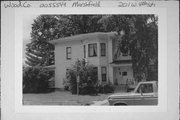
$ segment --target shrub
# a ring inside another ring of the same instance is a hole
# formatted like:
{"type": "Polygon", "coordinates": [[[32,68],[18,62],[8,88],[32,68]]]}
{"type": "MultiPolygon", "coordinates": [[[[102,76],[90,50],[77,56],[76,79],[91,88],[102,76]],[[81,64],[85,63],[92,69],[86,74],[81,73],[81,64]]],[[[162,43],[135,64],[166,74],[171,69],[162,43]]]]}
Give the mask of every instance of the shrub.
{"type": "Polygon", "coordinates": [[[49,80],[51,76],[47,73],[49,72],[44,71],[42,68],[28,67],[24,67],[23,70],[23,93],[42,93],[47,92],[49,91],[48,87],[49,89],[48,82],[48,78],[49,80]]]}
{"type": "Polygon", "coordinates": [[[64,80],[64,89],[66,90],[70,90],[72,94],[77,94],[77,82],[76,78],[78,74],[80,76],[79,89],[79,94],[85,95],[86,94],[90,94],[105,93],[110,93],[114,92],[114,87],[111,83],[107,83],[103,84],[104,85],[99,84],[98,78],[97,71],[93,65],[89,65],[89,64],[84,61],[86,60],[77,60],[73,66],[67,71],[67,80],[64,80]]]}
{"type": "Polygon", "coordinates": [[[69,91],[70,90],[70,86],[68,80],[67,79],[63,79],[63,83],[64,89],[65,91],[69,91]]]}
{"type": "Polygon", "coordinates": [[[113,93],[114,91],[114,86],[110,83],[104,83],[106,84],[99,85],[98,88],[98,92],[101,93],[113,93]]]}
{"type": "Polygon", "coordinates": [[[76,78],[78,74],[80,76],[79,87],[79,94],[94,94],[98,93],[96,91],[96,85],[98,81],[97,78],[98,78],[97,73],[97,69],[95,69],[95,67],[86,63],[84,59],[82,60],[77,60],[73,66],[67,71],[67,81],[69,84],[69,88],[72,94],[77,94],[77,80],[76,78]]]}

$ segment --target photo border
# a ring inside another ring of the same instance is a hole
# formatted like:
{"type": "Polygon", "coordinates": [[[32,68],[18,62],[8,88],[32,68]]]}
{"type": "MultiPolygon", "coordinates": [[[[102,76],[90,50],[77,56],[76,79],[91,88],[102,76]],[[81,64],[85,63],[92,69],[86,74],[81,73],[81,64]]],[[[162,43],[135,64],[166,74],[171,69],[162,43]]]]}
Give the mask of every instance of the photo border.
{"type": "MultiPolygon", "coordinates": [[[[165,84],[162,80],[162,88],[163,88],[161,96],[166,96],[165,101],[166,103],[164,112],[160,112],[149,110],[149,112],[145,112],[135,111],[136,106],[132,109],[128,111],[120,110],[109,112],[107,111],[103,112],[103,110],[97,111],[87,111],[87,109],[83,108],[84,111],[79,112],[79,110],[75,111],[51,111],[50,107],[46,106],[39,106],[19,107],[17,103],[22,103],[21,95],[15,92],[22,91],[22,88],[16,88],[20,85],[15,81],[19,82],[17,78],[15,80],[15,73],[19,73],[15,71],[15,59],[18,60],[16,57],[20,56],[22,57],[19,52],[18,56],[15,56],[15,48],[18,49],[15,42],[19,42],[16,44],[22,47],[21,40],[15,40],[15,33],[22,33],[23,28],[14,29],[17,27],[21,27],[14,24],[18,21],[18,15],[23,16],[18,11],[22,10],[26,14],[38,14],[39,10],[46,15],[47,11],[53,13],[53,9],[42,9],[35,9],[40,3],[44,3],[49,1],[28,1],[26,2],[32,5],[32,9],[26,8],[21,9],[19,8],[4,8],[3,3],[8,3],[10,1],[2,2],[1,11],[1,119],[4,120],[42,120],[57,120],[61,119],[70,120],[88,120],[95,119],[102,120],[100,119],[107,120],[111,119],[116,120],[122,119],[125,120],[174,120],[179,119],[179,55],[179,1],[150,1],[150,3],[154,3],[155,6],[151,7],[146,6],[142,7],[134,7],[124,8],[126,7],[120,9],[117,7],[120,0],[105,1],[103,0],[101,2],[101,6],[98,10],[104,8],[111,9],[118,8],[115,10],[127,10],[126,14],[129,10],[139,12],[144,12],[145,8],[146,11],[154,9],[156,10],[160,9],[163,14],[163,24],[158,21],[161,25],[160,29],[164,32],[163,37],[168,42],[163,43],[168,50],[162,53],[166,55],[166,59],[162,60],[168,63],[164,67],[168,74],[163,74],[165,72],[161,72],[161,74],[166,81],[165,84]],[[16,30],[20,30],[19,32],[14,31],[16,30]],[[35,108],[39,108],[36,111],[35,108]],[[28,110],[32,108],[34,110],[28,110]]],[[[72,9],[76,11],[83,12],[81,8],[75,8],[78,10],[72,9]]],[[[57,9],[59,11],[64,11],[64,9],[69,9],[67,5],[67,8],[57,9]]],[[[103,106],[99,108],[106,110],[106,108],[108,109],[108,106],[104,107],[103,106]]],[[[90,109],[95,106],[86,106],[86,108],[90,109]]],[[[126,0],[122,2],[135,2],[133,1],[126,0]]],[[[87,7],[83,9],[90,10],[95,8],[87,8],[87,7]]],[[[143,108],[140,110],[144,110],[143,107],[138,107],[138,109],[143,108]]],[[[78,106],[77,109],[84,107],[82,106],[78,106]]],[[[74,1],[67,1],[68,4],[74,1]]],[[[75,11],[69,11],[69,13],[73,13],[75,11]]],[[[62,108],[62,106],[58,106],[56,107],[62,108]]],[[[22,24],[22,19],[19,23],[22,24]]],[[[162,109],[159,106],[159,111],[162,109]]],[[[116,14],[119,11],[115,11],[116,14]]],[[[16,50],[17,52],[21,51],[16,50]]],[[[101,11],[102,13],[105,11],[101,11]]],[[[22,82],[19,83],[22,84],[22,82]]]]}
{"type": "Polygon", "coordinates": [[[166,8],[143,8],[143,12],[141,8],[131,9],[133,8],[95,8],[91,9],[79,8],[69,8],[49,9],[51,8],[45,9],[34,8],[32,9],[16,9],[15,12],[15,67],[15,112],[20,113],[25,112],[42,113],[46,112],[50,113],[63,112],[114,112],[166,112],[167,110],[167,55],[167,36],[164,36],[167,34],[166,13],[166,8]],[[57,14],[128,14],[132,15],[137,14],[154,14],[158,15],[158,88],[159,86],[158,92],[159,96],[158,97],[158,105],[156,106],[115,106],[117,107],[111,106],[61,106],[39,105],[22,105],[22,64],[23,42],[23,30],[22,26],[23,22],[23,15],[38,15],[40,14],[44,14],[48,15],[57,14]]]}

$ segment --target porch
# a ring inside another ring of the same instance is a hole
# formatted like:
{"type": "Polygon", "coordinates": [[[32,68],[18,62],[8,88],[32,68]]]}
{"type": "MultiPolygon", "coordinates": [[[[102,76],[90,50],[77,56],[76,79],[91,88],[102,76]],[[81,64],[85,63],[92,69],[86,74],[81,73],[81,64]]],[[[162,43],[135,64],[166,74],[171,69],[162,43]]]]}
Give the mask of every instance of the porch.
{"type": "Polygon", "coordinates": [[[133,72],[131,60],[123,60],[119,61],[115,61],[111,63],[110,64],[109,69],[110,67],[109,75],[110,73],[110,77],[112,81],[111,81],[115,86],[115,92],[126,92],[132,90],[133,90],[136,85],[133,74],[133,72]]]}

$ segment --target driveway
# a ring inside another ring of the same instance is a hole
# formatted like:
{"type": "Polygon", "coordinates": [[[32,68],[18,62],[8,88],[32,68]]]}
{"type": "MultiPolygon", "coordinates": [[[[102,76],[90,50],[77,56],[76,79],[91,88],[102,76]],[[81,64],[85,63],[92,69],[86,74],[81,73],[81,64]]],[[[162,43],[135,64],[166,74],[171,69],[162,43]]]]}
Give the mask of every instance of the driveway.
{"type": "Polygon", "coordinates": [[[99,101],[103,101],[107,99],[108,96],[112,94],[113,93],[107,94],[99,94],[95,96],[87,95],[82,95],[76,96],[78,95],[72,95],[70,92],[66,91],[54,91],[56,92],[41,94],[23,94],[23,104],[26,105],[88,105],[96,103],[98,106],[99,101]]]}

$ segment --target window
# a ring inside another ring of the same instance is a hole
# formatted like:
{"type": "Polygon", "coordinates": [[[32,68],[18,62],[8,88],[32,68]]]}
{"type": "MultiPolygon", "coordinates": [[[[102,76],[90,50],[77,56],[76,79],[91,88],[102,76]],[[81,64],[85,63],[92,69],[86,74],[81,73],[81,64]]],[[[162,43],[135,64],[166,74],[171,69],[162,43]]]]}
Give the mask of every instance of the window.
{"type": "Polygon", "coordinates": [[[124,56],[129,56],[130,51],[128,50],[123,51],[125,52],[120,52],[122,53],[122,57],[123,56],[126,57],[124,56]]]}
{"type": "Polygon", "coordinates": [[[101,71],[102,81],[104,81],[105,83],[106,79],[106,67],[101,67],[101,71]]]}
{"type": "Polygon", "coordinates": [[[66,47],[66,56],[67,60],[71,59],[71,47],[66,47]]]}
{"type": "Polygon", "coordinates": [[[93,77],[94,79],[98,79],[98,67],[94,67],[93,70],[93,77]]]}
{"type": "Polygon", "coordinates": [[[106,44],[104,43],[102,43],[100,44],[101,48],[101,56],[106,56],[106,44]]]}
{"type": "Polygon", "coordinates": [[[122,56],[128,56],[128,52],[124,53],[122,53],[122,56]]]}
{"type": "Polygon", "coordinates": [[[97,43],[92,43],[94,44],[90,44],[89,43],[88,48],[89,57],[92,57],[97,56],[97,43]]]}
{"type": "Polygon", "coordinates": [[[124,76],[127,76],[127,72],[122,72],[123,77],[124,76]]]}
{"type": "Polygon", "coordinates": [[[141,84],[138,89],[137,92],[138,93],[142,93],[140,92],[145,93],[152,93],[153,92],[153,88],[152,84],[141,84]]]}
{"type": "Polygon", "coordinates": [[[86,58],[86,45],[82,46],[84,47],[84,58],[86,58]]]}

